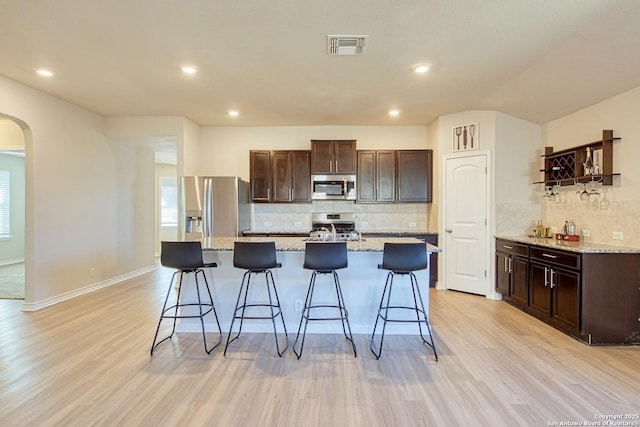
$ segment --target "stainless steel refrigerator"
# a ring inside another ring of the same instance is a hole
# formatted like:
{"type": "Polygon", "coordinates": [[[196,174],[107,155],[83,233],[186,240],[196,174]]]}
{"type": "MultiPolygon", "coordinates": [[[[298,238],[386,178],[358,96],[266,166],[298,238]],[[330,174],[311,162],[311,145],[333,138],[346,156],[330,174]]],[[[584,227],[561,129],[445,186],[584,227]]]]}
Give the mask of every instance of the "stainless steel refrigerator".
{"type": "Polygon", "coordinates": [[[251,228],[251,208],[249,200],[249,184],[238,177],[183,176],[181,180],[181,197],[182,217],[184,221],[185,239],[194,239],[206,237],[233,237],[240,236],[243,231],[251,228]]]}

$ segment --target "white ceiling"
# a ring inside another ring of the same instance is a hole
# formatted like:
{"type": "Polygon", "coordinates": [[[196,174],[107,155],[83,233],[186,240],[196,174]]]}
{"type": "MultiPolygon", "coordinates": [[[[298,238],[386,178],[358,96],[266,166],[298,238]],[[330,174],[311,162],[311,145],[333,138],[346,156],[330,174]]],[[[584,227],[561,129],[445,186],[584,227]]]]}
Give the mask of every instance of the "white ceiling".
{"type": "Polygon", "coordinates": [[[496,110],[537,123],[545,123],[640,85],[640,0],[241,0],[235,1],[201,0],[178,1],[160,0],[0,0],[0,74],[106,116],[184,116],[203,126],[340,125],[424,125],[441,115],[476,109],[496,110]],[[354,57],[326,55],[327,34],[360,34],[369,36],[365,55],[354,57]],[[410,67],[419,62],[432,64],[427,75],[413,75],[410,67]],[[179,68],[185,64],[194,64],[200,72],[193,76],[184,75],[179,68]],[[52,69],[56,76],[44,79],[33,71],[41,67],[52,69]],[[401,110],[401,116],[392,118],[386,112],[393,107],[401,110]],[[225,113],[230,109],[240,110],[240,117],[231,118],[225,113]]]}

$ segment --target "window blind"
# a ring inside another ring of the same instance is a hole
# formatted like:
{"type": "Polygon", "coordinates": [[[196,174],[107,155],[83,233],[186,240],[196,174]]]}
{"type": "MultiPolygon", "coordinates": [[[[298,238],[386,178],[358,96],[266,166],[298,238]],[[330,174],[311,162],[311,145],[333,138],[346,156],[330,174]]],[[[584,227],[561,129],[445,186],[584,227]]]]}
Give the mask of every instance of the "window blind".
{"type": "Polygon", "coordinates": [[[10,232],[10,172],[5,170],[0,170],[0,237],[8,237],[10,232]]]}

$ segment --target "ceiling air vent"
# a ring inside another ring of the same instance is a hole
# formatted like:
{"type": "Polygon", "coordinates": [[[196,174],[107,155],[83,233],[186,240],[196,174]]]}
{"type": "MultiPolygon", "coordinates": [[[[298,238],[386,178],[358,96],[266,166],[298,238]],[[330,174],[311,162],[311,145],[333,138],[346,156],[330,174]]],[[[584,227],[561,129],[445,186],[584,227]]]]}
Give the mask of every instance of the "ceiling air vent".
{"type": "Polygon", "coordinates": [[[327,46],[329,55],[362,55],[366,46],[366,40],[368,39],[368,35],[327,35],[327,46]]]}

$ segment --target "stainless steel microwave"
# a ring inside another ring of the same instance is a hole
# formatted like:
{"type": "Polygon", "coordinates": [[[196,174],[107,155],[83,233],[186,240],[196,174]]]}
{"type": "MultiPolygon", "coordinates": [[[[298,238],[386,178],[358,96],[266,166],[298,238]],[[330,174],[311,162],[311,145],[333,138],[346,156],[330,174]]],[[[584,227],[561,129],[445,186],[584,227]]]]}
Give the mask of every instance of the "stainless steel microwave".
{"type": "Polygon", "coordinates": [[[317,200],[331,199],[356,200],[356,175],[312,175],[312,199],[317,200]]]}

